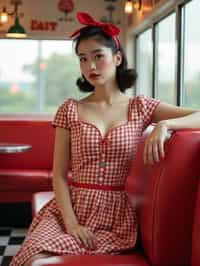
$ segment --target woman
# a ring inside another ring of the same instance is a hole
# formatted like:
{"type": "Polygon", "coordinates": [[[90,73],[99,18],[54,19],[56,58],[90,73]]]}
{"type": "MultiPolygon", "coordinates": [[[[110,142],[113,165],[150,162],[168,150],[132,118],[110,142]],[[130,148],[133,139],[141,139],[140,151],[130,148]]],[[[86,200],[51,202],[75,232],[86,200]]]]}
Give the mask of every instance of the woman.
{"type": "Polygon", "coordinates": [[[135,71],[127,68],[127,62],[118,39],[119,30],[114,24],[106,24],[96,21],[86,13],[78,13],[78,21],[86,26],[75,32],[72,36],[75,40],[75,50],[80,60],[80,67],[82,75],[77,84],[82,91],[92,92],[89,96],[78,101],[72,98],[67,99],[59,108],[53,122],[56,132],[53,171],[53,188],[56,196],[43,207],[33,220],[23,244],[11,263],[12,266],[30,265],[34,261],[50,256],[62,254],[119,254],[134,247],[137,239],[137,216],[124,189],[126,178],[136,151],[137,144],[143,131],[150,123],[155,122],[156,126],[145,142],[144,157],[145,163],[155,163],[164,157],[164,143],[168,136],[168,130],[187,128],[200,127],[200,116],[199,112],[162,103],[158,100],[141,96],[128,98],[123,92],[134,84],[136,77],[135,71]],[[73,180],[70,186],[66,179],[69,158],[72,162],[73,180]]]}

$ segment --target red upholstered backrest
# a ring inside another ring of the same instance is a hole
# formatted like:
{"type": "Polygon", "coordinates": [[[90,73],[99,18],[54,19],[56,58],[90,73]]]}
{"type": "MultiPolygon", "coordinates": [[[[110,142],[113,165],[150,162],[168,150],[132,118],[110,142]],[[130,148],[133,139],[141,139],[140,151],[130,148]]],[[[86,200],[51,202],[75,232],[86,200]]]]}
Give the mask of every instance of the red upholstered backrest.
{"type": "MultiPolygon", "coordinates": [[[[193,232],[192,239],[192,256],[191,265],[194,266],[199,266],[200,264],[200,173],[199,171],[199,176],[197,190],[197,194],[195,207],[194,220],[193,232]]],[[[199,164],[200,162],[200,156],[199,158],[199,164]]]]}
{"type": "MultiPolygon", "coordinates": [[[[137,202],[139,214],[139,223],[142,245],[146,254],[154,266],[185,265],[189,265],[191,259],[192,233],[196,194],[197,183],[200,171],[200,131],[196,130],[181,130],[173,133],[170,139],[166,142],[165,147],[166,155],[164,159],[152,166],[143,164],[143,158],[144,138],[139,144],[137,154],[127,181],[127,187],[133,201],[137,202]]],[[[198,212],[198,223],[200,225],[200,216],[198,212]]]]}
{"type": "Polygon", "coordinates": [[[52,167],[53,152],[54,146],[54,139],[55,129],[51,125],[51,121],[21,120],[0,120],[0,142],[7,142],[29,144],[33,147],[31,150],[27,152],[14,154],[0,154],[0,168],[14,169],[51,169],[52,167]]]}

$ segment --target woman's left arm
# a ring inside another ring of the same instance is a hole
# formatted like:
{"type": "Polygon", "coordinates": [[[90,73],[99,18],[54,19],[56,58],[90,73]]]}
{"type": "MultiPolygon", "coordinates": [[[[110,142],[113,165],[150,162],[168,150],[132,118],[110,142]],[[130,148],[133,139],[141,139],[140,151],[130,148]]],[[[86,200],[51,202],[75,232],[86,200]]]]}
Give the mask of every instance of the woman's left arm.
{"type": "Polygon", "coordinates": [[[179,107],[172,105],[164,103],[160,103],[155,110],[152,118],[153,122],[157,123],[161,122],[166,124],[168,130],[175,130],[185,128],[200,128],[200,110],[197,110],[179,107]]]}
{"type": "Polygon", "coordinates": [[[148,163],[152,164],[159,161],[161,156],[163,159],[165,155],[164,150],[164,141],[168,138],[169,134],[168,130],[177,130],[185,128],[200,128],[200,111],[198,110],[191,109],[179,107],[161,102],[154,111],[152,119],[152,122],[156,123],[155,127],[151,133],[147,138],[145,142],[144,153],[144,163],[148,163]]]}

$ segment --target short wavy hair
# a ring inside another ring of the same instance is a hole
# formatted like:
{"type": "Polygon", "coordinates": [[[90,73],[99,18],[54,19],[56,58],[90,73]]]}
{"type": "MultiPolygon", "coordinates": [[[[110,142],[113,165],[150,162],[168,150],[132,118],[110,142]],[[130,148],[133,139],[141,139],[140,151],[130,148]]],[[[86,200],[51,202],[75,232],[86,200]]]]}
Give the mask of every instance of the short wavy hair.
{"type": "MultiPolygon", "coordinates": [[[[98,43],[100,43],[109,48],[111,48],[113,55],[120,51],[122,55],[122,60],[121,65],[117,66],[116,73],[116,80],[119,88],[121,92],[123,92],[134,85],[137,78],[137,73],[135,69],[129,68],[128,69],[127,58],[120,43],[118,49],[114,40],[111,36],[106,35],[100,27],[90,26],[85,26],[87,27],[83,27],[80,31],[80,34],[74,39],[75,49],[76,54],[78,54],[78,47],[80,43],[82,40],[86,40],[90,38],[94,38],[98,43]]],[[[94,86],[88,82],[84,76],[85,75],[81,75],[83,76],[78,78],[76,83],[81,92],[90,92],[94,90],[94,86]]]]}

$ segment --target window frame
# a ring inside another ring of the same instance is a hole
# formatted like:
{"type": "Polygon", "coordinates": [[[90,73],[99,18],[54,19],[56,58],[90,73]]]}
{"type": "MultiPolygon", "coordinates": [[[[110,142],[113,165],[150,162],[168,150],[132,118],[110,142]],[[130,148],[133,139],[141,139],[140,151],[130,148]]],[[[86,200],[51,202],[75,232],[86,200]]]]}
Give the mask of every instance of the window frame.
{"type": "MultiPolygon", "coordinates": [[[[144,20],[140,25],[135,27],[132,32],[135,36],[134,41],[134,62],[137,62],[137,46],[136,42],[140,34],[144,33],[146,30],[151,29],[152,31],[153,52],[152,81],[152,97],[156,97],[156,90],[157,86],[156,77],[156,70],[158,66],[158,62],[156,62],[157,58],[157,51],[158,53],[157,45],[158,41],[157,38],[156,25],[167,17],[174,13],[175,13],[175,20],[176,18],[175,27],[176,54],[175,61],[175,87],[176,105],[181,106],[183,102],[184,77],[184,49],[185,27],[185,5],[193,0],[180,0],[175,3],[166,3],[163,8],[157,9],[151,13],[154,13],[144,20]]],[[[136,93],[138,93],[137,84],[136,85],[136,93]]],[[[137,64],[135,63],[136,71],[137,69],[137,64]]]]}

